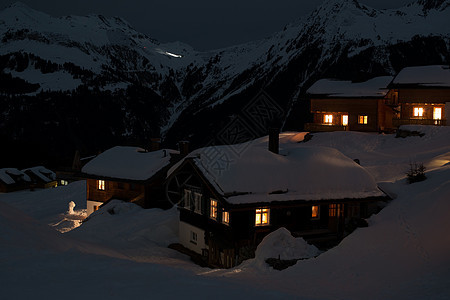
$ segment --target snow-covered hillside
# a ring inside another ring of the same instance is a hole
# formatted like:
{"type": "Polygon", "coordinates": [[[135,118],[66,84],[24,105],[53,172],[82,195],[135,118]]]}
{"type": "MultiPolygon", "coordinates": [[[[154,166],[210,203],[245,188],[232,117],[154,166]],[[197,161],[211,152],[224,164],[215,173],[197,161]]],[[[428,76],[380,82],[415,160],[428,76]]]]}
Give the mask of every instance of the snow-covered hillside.
{"type": "Polygon", "coordinates": [[[416,130],[426,134],[422,137],[396,138],[392,135],[350,132],[318,133],[307,144],[311,147],[324,145],[334,147],[352,158],[360,158],[362,166],[366,167],[378,181],[382,189],[394,198],[382,211],[368,220],[369,227],[358,229],[334,248],[314,258],[298,261],[296,265],[282,271],[276,271],[263,262],[266,255],[298,253],[310,257],[319,254],[316,250],[306,247],[303,241],[291,239],[283,233],[272,236],[260,248],[255,259],[249,260],[234,268],[225,270],[202,268],[190,262],[186,256],[167,248],[168,244],[177,240],[177,209],[162,211],[158,209],[144,210],[133,205],[114,201],[91,216],[90,220],[68,233],[61,234],[45,225],[66,211],[68,200],[80,201],[84,195],[84,182],[76,182],[66,187],[32,192],[18,192],[0,195],[0,264],[1,298],[28,299],[32,297],[54,299],[62,297],[70,299],[107,297],[111,299],[136,298],[214,297],[221,298],[237,297],[323,299],[391,299],[446,299],[450,297],[450,257],[450,238],[447,231],[450,226],[450,132],[448,127],[410,126],[402,129],[416,130]],[[426,163],[427,180],[408,185],[404,177],[410,160],[426,163]],[[281,249],[274,239],[278,239],[286,247],[281,249]]]}
{"type": "Polygon", "coordinates": [[[108,90],[124,89],[131,84],[149,88],[163,99],[169,112],[160,116],[162,133],[174,138],[202,133],[210,127],[199,126],[211,113],[222,123],[227,116],[220,112],[220,104],[230,103],[236,113],[263,87],[283,107],[286,119],[301,94],[316,80],[323,77],[330,77],[346,79],[359,79],[377,75],[392,75],[406,65],[448,63],[450,40],[450,7],[448,1],[416,1],[405,7],[391,10],[375,10],[354,0],[326,0],[311,14],[288,25],[281,31],[265,39],[245,44],[207,52],[199,52],[180,42],[162,44],[134,30],[125,20],[94,15],[84,17],[72,16],[55,18],[18,3],[0,12],[0,53],[3,57],[2,71],[40,86],[36,91],[49,90],[71,90],[81,85],[108,90]],[[196,113],[198,121],[188,125],[185,119],[196,113]]]}

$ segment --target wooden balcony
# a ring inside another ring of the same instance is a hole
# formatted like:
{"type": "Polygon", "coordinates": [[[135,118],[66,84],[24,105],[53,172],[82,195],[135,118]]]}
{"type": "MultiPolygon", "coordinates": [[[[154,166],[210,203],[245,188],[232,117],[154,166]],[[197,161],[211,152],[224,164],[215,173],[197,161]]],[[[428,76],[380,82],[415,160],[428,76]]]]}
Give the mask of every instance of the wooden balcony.
{"type": "Polygon", "coordinates": [[[304,129],[305,131],[314,132],[321,132],[340,131],[347,131],[349,130],[348,126],[338,125],[321,124],[313,123],[307,123],[304,125],[304,129]]]}
{"type": "Polygon", "coordinates": [[[446,120],[444,119],[439,120],[431,119],[393,119],[393,125],[394,127],[398,127],[402,125],[431,125],[442,126],[446,126],[446,120]]]}

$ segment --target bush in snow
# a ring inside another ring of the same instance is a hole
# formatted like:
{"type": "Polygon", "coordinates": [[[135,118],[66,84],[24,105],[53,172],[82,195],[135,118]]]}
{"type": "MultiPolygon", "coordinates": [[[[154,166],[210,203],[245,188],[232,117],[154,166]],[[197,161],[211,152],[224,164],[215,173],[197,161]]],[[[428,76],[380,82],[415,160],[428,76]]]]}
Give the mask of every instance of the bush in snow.
{"type": "Polygon", "coordinates": [[[416,182],[424,181],[426,179],[425,170],[425,166],[422,164],[424,163],[410,163],[410,168],[406,174],[407,178],[407,182],[410,184],[416,182]]]}

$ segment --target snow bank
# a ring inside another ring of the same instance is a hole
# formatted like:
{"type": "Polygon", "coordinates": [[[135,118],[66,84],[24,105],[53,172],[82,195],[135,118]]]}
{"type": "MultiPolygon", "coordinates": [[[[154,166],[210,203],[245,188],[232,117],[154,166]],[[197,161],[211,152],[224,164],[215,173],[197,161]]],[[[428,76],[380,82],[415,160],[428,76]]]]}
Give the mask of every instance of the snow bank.
{"type": "Polygon", "coordinates": [[[263,261],[269,258],[278,258],[282,260],[288,260],[310,258],[314,257],[320,254],[320,251],[314,246],[309,244],[302,238],[294,238],[286,228],[280,228],[266,236],[258,246],[255,255],[256,260],[263,261]]]}

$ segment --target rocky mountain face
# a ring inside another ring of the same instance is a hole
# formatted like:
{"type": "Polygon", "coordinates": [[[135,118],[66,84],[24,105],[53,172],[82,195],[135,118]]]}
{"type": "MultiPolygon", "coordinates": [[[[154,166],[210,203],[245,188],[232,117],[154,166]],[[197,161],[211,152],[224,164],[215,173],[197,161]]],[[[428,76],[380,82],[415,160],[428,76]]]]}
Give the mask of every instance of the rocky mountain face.
{"type": "Polygon", "coordinates": [[[182,43],[162,44],[136,31],[123,19],[98,16],[54,18],[18,3],[0,12],[0,113],[0,137],[11,146],[3,158],[19,153],[41,159],[45,157],[50,163],[62,164],[68,160],[76,149],[88,154],[118,144],[146,144],[150,137],[163,136],[166,144],[173,147],[178,140],[190,140],[194,147],[212,143],[238,142],[267,133],[264,128],[269,125],[281,125],[286,130],[301,130],[304,122],[309,118],[307,101],[303,100],[305,91],[316,80],[327,77],[356,80],[363,80],[375,76],[394,74],[405,66],[450,63],[450,0],[419,0],[396,10],[375,10],[354,0],[327,0],[308,16],[288,25],[281,31],[263,40],[207,52],[199,52],[182,43]]]}

